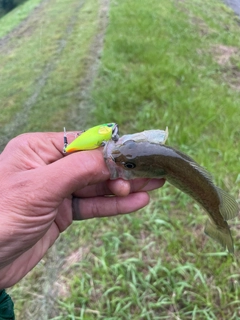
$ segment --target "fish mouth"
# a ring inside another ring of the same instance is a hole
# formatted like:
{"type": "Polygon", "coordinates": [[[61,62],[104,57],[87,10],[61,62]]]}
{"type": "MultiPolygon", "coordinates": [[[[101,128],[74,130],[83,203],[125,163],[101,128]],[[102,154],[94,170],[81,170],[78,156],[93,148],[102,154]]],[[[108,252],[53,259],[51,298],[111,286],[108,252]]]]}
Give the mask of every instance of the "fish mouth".
{"type": "Polygon", "coordinates": [[[116,152],[116,143],[113,141],[112,140],[108,141],[105,145],[103,150],[103,154],[105,161],[109,160],[110,159],[114,161],[112,154],[116,152]]]}

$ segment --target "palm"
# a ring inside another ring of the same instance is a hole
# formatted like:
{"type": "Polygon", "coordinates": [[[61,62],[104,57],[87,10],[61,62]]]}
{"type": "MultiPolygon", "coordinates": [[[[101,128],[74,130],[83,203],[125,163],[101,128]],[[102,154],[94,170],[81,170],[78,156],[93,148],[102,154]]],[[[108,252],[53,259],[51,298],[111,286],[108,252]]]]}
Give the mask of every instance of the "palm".
{"type": "Polygon", "coordinates": [[[52,138],[44,139],[45,134],[36,134],[31,136],[31,140],[21,140],[28,136],[21,136],[14,140],[7,146],[2,155],[6,157],[2,161],[2,169],[4,173],[5,164],[12,169],[6,177],[6,180],[1,185],[3,200],[2,206],[8,219],[3,228],[18,230],[14,237],[18,238],[17,242],[6,237],[8,244],[8,251],[12,251],[9,259],[1,260],[1,268],[5,265],[12,282],[15,283],[34,266],[36,265],[50,246],[54,243],[60,232],[66,229],[71,222],[71,196],[61,201],[61,197],[51,196],[51,187],[44,176],[40,179],[37,179],[38,175],[41,174],[41,168],[54,162],[62,157],[61,150],[61,139],[52,138]],[[12,157],[12,150],[21,143],[21,147],[12,157]],[[13,201],[17,198],[16,205],[9,200],[9,192],[13,201]],[[28,227],[22,227],[23,224],[28,227]],[[33,179],[34,175],[36,179],[33,179]]]}

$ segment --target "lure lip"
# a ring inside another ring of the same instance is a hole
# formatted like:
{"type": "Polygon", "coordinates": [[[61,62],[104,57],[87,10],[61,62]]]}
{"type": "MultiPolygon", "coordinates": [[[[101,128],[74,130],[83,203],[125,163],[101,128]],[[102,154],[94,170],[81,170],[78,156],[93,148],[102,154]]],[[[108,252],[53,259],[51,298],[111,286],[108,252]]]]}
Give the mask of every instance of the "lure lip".
{"type": "Polygon", "coordinates": [[[63,153],[66,153],[66,147],[68,146],[68,142],[67,137],[66,128],[65,127],[63,128],[64,134],[64,140],[63,153]]]}
{"type": "Polygon", "coordinates": [[[112,131],[112,139],[115,143],[116,142],[119,140],[119,128],[117,123],[115,123],[113,128],[112,131]]]}

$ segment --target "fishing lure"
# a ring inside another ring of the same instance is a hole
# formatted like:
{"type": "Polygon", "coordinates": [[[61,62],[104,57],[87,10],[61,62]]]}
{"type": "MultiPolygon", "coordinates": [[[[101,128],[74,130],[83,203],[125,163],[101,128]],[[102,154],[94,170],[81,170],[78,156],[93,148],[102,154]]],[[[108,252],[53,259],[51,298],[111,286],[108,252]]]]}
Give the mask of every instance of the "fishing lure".
{"type": "Polygon", "coordinates": [[[106,141],[112,140],[116,142],[119,138],[119,132],[118,125],[115,123],[105,123],[107,124],[103,124],[95,126],[87,130],[82,132],[78,137],[69,144],[68,144],[66,131],[64,127],[64,144],[63,153],[71,153],[76,151],[87,150],[92,150],[105,145],[106,141]]]}
{"type": "Polygon", "coordinates": [[[183,153],[169,146],[164,145],[165,140],[163,134],[159,139],[160,143],[157,141],[158,131],[151,130],[151,134],[146,131],[141,133],[123,136],[116,142],[110,141],[104,146],[104,157],[110,173],[110,179],[122,178],[126,180],[137,178],[164,178],[170,183],[182,191],[189,195],[205,209],[209,216],[205,228],[205,233],[209,236],[217,241],[230,252],[234,252],[233,242],[230,230],[227,221],[237,216],[239,211],[238,204],[232,196],[215,185],[210,174],[190,157],[183,153]],[[144,139],[139,139],[139,137],[145,137],[144,139]]]}

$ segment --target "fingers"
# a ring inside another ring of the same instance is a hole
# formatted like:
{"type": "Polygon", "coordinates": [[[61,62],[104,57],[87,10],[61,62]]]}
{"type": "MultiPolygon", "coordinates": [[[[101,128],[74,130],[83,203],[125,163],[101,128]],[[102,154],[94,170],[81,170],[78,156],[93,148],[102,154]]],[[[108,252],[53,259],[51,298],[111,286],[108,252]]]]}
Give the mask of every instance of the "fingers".
{"type": "Polygon", "coordinates": [[[114,194],[118,196],[125,196],[132,192],[143,191],[149,191],[160,187],[164,184],[164,180],[160,179],[138,179],[130,181],[125,181],[121,179],[106,182],[109,178],[109,173],[104,160],[101,148],[89,151],[84,151],[70,155],[44,167],[38,168],[39,179],[34,179],[40,183],[44,182],[44,176],[47,177],[47,180],[51,181],[51,185],[44,189],[51,194],[59,195],[63,199],[74,193],[75,196],[84,197],[90,197],[114,194]]]}
{"type": "Polygon", "coordinates": [[[145,206],[149,203],[149,195],[145,192],[140,192],[136,193],[132,193],[125,197],[106,197],[84,198],[85,199],[79,198],[73,198],[73,220],[82,220],[94,218],[106,217],[130,213],[139,209],[145,206]]]}
{"type": "Polygon", "coordinates": [[[107,183],[109,188],[112,192],[114,194],[118,196],[125,196],[129,194],[130,193],[132,193],[140,191],[150,191],[161,187],[164,185],[165,181],[164,179],[136,179],[128,181],[122,180],[123,179],[118,179],[116,180],[108,180],[107,183]]]}
{"type": "Polygon", "coordinates": [[[33,133],[18,136],[9,143],[2,154],[3,158],[11,172],[21,172],[18,178],[24,180],[25,188],[26,193],[34,193],[34,190],[38,190],[39,197],[50,200],[54,198],[58,204],[65,198],[72,194],[76,190],[80,189],[90,184],[94,184],[109,179],[109,172],[104,161],[101,149],[78,152],[64,157],[61,152],[63,147],[63,133],[33,133]]]}
{"type": "Polygon", "coordinates": [[[108,195],[125,196],[131,193],[142,191],[150,191],[159,188],[163,186],[165,181],[164,179],[136,179],[128,181],[120,179],[115,180],[109,180],[99,183],[95,185],[91,185],[84,188],[75,192],[74,191],[74,196],[79,197],[91,197],[108,195]]]}
{"type": "MultiPolygon", "coordinates": [[[[40,184],[39,188],[44,190],[45,195],[48,194],[47,198],[51,197],[59,201],[74,193],[75,191],[90,185],[96,184],[109,179],[109,172],[104,161],[101,149],[90,150],[72,154],[46,166],[40,167],[34,170],[35,181],[40,184]],[[47,184],[50,180],[52,182],[47,184]]],[[[32,172],[28,173],[32,175],[32,172]]]]}
{"type": "MultiPolygon", "coordinates": [[[[9,141],[3,151],[4,157],[8,163],[12,163],[14,164],[17,160],[19,169],[31,169],[39,166],[40,165],[44,165],[52,163],[64,157],[63,153],[64,139],[63,141],[64,133],[62,132],[49,132],[43,133],[40,132],[36,133],[27,133],[20,135],[9,141]]],[[[74,137],[74,132],[69,141],[74,137]]]]}
{"type": "Polygon", "coordinates": [[[53,162],[63,157],[63,152],[62,154],[63,146],[63,132],[57,133],[27,133],[20,135],[9,141],[5,148],[3,152],[5,158],[9,158],[9,160],[17,158],[27,157],[29,156],[38,163],[48,164],[53,162]]]}

